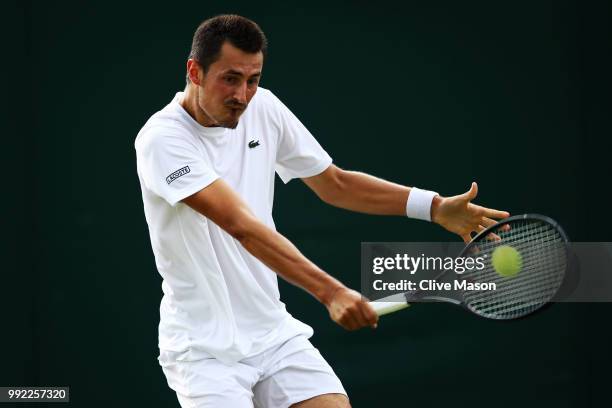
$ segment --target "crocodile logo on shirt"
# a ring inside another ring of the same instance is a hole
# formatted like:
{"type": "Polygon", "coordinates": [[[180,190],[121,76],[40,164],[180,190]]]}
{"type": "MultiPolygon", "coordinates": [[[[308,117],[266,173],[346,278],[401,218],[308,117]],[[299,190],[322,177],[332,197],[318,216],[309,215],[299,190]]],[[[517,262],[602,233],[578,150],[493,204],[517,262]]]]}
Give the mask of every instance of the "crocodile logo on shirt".
{"type": "Polygon", "coordinates": [[[248,144],[249,148],[251,148],[251,149],[256,147],[260,145],[260,144],[259,140],[251,140],[248,144]]]}
{"type": "Polygon", "coordinates": [[[171,183],[175,180],[184,175],[190,173],[190,169],[188,165],[184,167],[179,169],[167,176],[166,179],[167,184],[171,183]]]}

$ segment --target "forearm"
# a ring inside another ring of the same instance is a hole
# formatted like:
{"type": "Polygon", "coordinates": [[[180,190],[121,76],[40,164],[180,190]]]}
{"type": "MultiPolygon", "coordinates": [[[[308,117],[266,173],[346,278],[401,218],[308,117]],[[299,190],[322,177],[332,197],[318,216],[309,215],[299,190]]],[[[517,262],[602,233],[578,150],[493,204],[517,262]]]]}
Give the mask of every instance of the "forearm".
{"type": "Polygon", "coordinates": [[[323,199],[328,203],[334,206],[348,210],[370,214],[383,215],[395,215],[402,216],[406,215],[406,203],[410,192],[410,188],[375,177],[364,173],[352,171],[342,171],[336,181],[336,186],[334,193],[323,199]]]}
{"type": "Polygon", "coordinates": [[[268,227],[252,216],[246,222],[242,231],[236,237],[246,250],[287,281],[305,290],[322,303],[327,306],[336,290],[344,288],[343,284],[319,268],[305,257],[289,240],[276,231],[268,227]]]}
{"type": "Polygon", "coordinates": [[[219,179],[200,191],[184,199],[183,202],[212,221],[237,240],[253,255],[282,277],[291,283],[304,289],[328,307],[330,299],[335,291],[344,287],[340,282],[323,271],[307,259],[285,238],[277,232],[264,224],[252,213],[246,205],[223,180],[219,179]]]}

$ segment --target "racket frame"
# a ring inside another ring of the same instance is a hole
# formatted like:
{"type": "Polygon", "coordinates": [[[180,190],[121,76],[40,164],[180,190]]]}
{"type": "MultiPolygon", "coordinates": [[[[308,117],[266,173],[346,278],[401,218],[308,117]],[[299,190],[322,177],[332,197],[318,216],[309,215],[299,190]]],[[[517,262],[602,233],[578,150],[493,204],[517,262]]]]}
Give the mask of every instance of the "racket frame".
{"type": "MultiPolygon", "coordinates": [[[[466,305],[465,300],[461,291],[450,291],[458,295],[454,297],[427,295],[418,296],[423,291],[418,290],[394,295],[370,303],[379,316],[391,313],[409,307],[410,303],[416,300],[421,301],[433,301],[449,303],[459,306],[473,314],[483,319],[499,321],[508,321],[521,319],[527,316],[531,316],[547,308],[551,303],[550,301],[545,304],[534,311],[518,317],[508,319],[488,317],[473,311],[466,305]],[[393,298],[398,300],[388,301],[383,299],[393,298]]],[[[563,247],[569,264],[570,256],[568,242],[568,236],[558,222],[549,217],[540,214],[530,213],[508,217],[486,228],[471,239],[457,257],[463,257],[474,245],[493,231],[498,229],[504,225],[518,221],[535,220],[544,222],[555,228],[559,233],[563,241],[563,247]]],[[[443,271],[433,279],[437,280],[449,273],[455,273],[452,271],[443,271]]],[[[551,297],[552,300],[563,284],[563,281],[551,297]]],[[[567,273],[568,265],[566,264],[564,275],[567,273]]]]}

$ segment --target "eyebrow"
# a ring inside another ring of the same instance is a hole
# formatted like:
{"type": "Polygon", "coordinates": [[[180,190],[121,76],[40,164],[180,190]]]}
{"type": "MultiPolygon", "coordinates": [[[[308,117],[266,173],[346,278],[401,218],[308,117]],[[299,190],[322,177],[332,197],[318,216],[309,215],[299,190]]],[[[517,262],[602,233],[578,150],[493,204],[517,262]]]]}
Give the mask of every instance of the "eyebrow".
{"type": "MultiPolygon", "coordinates": [[[[228,75],[233,75],[240,76],[240,77],[244,76],[243,73],[235,70],[230,69],[224,73],[228,75]]],[[[261,76],[261,72],[257,72],[252,75],[250,77],[261,76]]]]}

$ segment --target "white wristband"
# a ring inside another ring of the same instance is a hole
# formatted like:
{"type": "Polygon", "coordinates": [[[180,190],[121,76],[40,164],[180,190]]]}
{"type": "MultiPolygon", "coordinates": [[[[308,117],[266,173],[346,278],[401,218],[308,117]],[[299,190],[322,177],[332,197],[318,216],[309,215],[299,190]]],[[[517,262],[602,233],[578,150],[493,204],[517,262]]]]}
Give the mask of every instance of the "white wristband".
{"type": "Polygon", "coordinates": [[[406,213],[408,217],[427,221],[431,221],[431,207],[433,199],[439,193],[426,190],[422,190],[412,186],[406,205],[406,213]]]}

